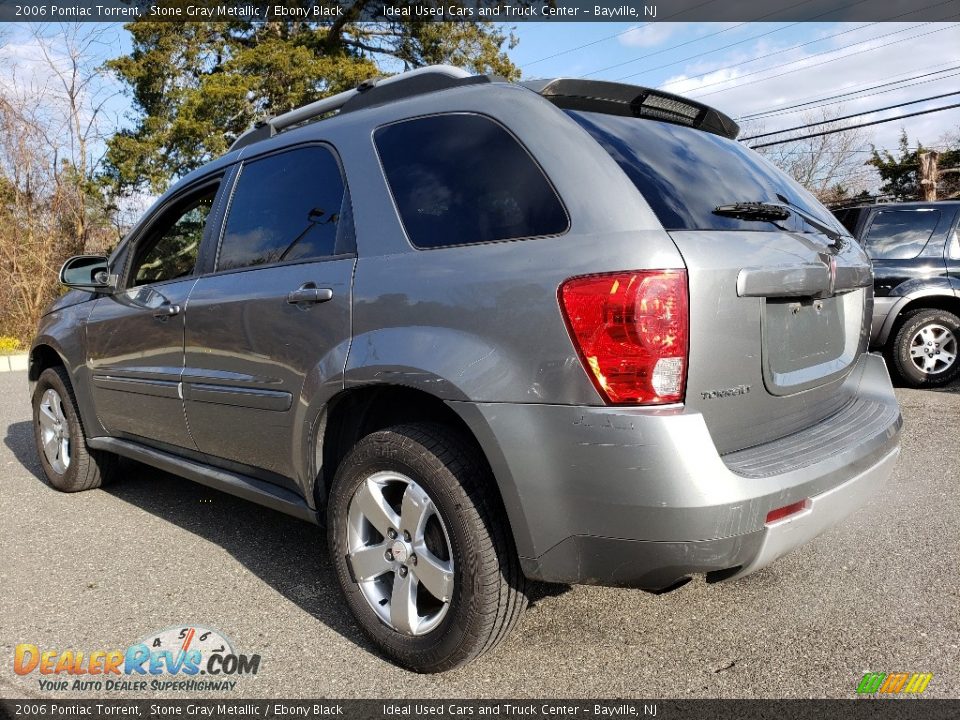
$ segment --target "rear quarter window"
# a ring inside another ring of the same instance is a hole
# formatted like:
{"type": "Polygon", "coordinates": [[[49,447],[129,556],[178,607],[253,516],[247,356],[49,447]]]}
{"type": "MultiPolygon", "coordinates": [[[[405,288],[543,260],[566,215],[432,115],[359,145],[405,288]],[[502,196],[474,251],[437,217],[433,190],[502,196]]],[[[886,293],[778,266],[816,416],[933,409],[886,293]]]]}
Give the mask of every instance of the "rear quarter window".
{"type": "Polygon", "coordinates": [[[374,140],[388,184],[404,228],[412,244],[419,248],[433,248],[555,235],[565,232],[569,225],[567,214],[554,189],[532,157],[508,131],[490,118],[474,114],[458,113],[415,118],[380,127],[375,133],[374,140]]]}

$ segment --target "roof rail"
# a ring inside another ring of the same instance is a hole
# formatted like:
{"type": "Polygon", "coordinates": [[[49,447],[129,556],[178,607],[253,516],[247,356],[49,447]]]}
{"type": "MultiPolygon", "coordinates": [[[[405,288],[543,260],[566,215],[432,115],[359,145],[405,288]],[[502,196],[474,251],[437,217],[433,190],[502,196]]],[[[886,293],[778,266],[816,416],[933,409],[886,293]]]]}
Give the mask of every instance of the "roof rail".
{"type": "Polygon", "coordinates": [[[420,68],[387,77],[368,79],[355,88],[314,102],[259,123],[239,136],[230,147],[231,151],[273,136],[286,129],[333,112],[347,112],[409,96],[431,92],[459,85],[491,81],[485,76],[475,76],[459,68],[449,65],[434,65],[420,68]]]}
{"type": "Polygon", "coordinates": [[[696,101],[662,91],[628,84],[605,81],[560,78],[525,81],[520,84],[539,94],[560,108],[572,110],[591,111],[631,117],[644,118],[685,125],[735,140],[740,129],[737,123],[723,113],[696,101]]]}

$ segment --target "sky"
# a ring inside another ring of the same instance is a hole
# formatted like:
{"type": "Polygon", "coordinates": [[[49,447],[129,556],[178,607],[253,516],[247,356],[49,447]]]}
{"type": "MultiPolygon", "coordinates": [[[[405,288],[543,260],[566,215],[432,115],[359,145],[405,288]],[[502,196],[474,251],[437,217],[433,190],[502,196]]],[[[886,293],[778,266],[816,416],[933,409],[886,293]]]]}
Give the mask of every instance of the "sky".
{"type": "MultiPolygon", "coordinates": [[[[950,92],[960,92],[960,23],[656,23],[643,26],[608,23],[519,25],[520,42],[510,55],[528,77],[569,76],[628,82],[692,97],[737,118],[953,67],[954,71],[923,78],[911,87],[889,86],[872,91],[874,95],[848,97],[825,108],[835,113],[851,114],[950,92]]],[[[960,108],[875,126],[867,132],[878,148],[896,148],[901,127],[905,127],[912,142],[918,137],[930,147],[945,133],[960,130],[960,108]]],[[[960,102],[957,95],[858,118],[859,123],[960,102]]],[[[768,131],[804,124],[804,111],[795,111],[764,119],[764,129],[768,131]]]]}
{"type": "MultiPolygon", "coordinates": [[[[960,90],[960,23],[599,23],[556,23],[519,23],[512,28],[520,43],[508,53],[527,78],[567,76],[619,81],[659,88],[700,100],[738,119],[804,102],[949,69],[954,70],[921,78],[912,87],[886,86],[826,106],[833,113],[851,114],[960,90]]],[[[13,24],[0,29],[0,83],[19,85],[44,82],[39,53],[27,27],[13,24]]],[[[946,133],[960,133],[960,108],[868,128],[866,137],[880,148],[896,149],[901,128],[906,128],[913,147],[918,137],[927,146],[935,146],[946,133]]],[[[129,36],[120,24],[106,25],[97,52],[106,60],[129,50],[129,36]]],[[[960,94],[857,118],[863,122],[960,102],[960,94]]],[[[787,110],[762,120],[763,130],[771,131],[805,123],[808,110],[787,110]]],[[[107,102],[104,116],[110,123],[129,124],[129,98],[118,93],[107,102]]]]}

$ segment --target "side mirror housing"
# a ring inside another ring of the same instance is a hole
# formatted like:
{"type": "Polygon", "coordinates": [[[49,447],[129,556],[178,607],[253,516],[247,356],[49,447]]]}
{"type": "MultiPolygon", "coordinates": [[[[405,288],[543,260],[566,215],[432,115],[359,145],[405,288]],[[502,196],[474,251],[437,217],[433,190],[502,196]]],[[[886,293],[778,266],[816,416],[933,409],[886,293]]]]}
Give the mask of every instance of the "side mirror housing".
{"type": "Polygon", "coordinates": [[[116,288],[117,276],[109,273],[108,258],[104,256],[86,255],[73,256],[66,261],[61,269],[59,277],[61,283],[71,288],[92,291],[101,291],[110,292],[116,288]]]}

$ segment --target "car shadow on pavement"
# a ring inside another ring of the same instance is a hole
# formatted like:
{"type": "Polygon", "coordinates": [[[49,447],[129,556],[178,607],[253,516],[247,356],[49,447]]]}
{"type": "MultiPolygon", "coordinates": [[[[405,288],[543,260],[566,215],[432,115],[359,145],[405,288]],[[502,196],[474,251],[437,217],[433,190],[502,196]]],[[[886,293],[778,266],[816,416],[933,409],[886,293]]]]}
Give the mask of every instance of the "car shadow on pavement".
{"type": "MultiPolygon", "coordinates": [[[[374,654],[380,655],[355,624],[341,596],[333,568],[327,555],[324,531],[316,526],[130,460],[122,459],[118,480],[102,489],[106,493],[221,547],[257,577],[289,600],[352,643],[374,654]]],[[[9,425],[4,441],[19,463],[41,482],[47,484],[36,454],[31,421],[9,425]]]]}
{"type": "Polygon", "coordinates": [[[14,456],[18,462],[40,481],[47,484],[38,458],[33,435],[32,421],[23,421],[8,425],[4,443],[14,456]]]}
{"type": "Polygon", "coordinates": [[[372,653],[380,655],[354,622],[341,596],[335,572],[327,554],[324,529],[303,521],[133,461],[123,460],[119,480],[104,488],[105,492],[221,547],[263,582],[347,640],[372,653]]]}
{"type": "Polygon", "coordinates": [[[924,392],[960,394],[960,380],[956,380],[946,385],[926,388],[913,388],[898,378],[894,376],[892,380],[894,387],[903,389],[914,390],[918,392],[924,392]]]}

